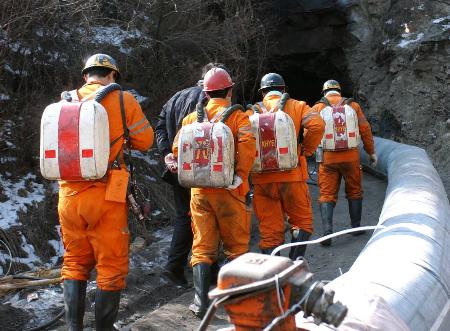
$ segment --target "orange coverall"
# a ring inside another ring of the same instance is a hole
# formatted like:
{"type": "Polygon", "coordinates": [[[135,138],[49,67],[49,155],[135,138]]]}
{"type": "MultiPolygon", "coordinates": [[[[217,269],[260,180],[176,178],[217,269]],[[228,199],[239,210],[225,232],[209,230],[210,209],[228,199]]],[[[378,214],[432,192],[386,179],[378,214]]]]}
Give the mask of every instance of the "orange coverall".
{"type": "MultiPolygon", "coordinates": [[[[236,190],[229,190],[222,188],[192,188],[190,205],[192,217],[193,241],[191,263],[192,267],[199,263],[206,263],[211,264],[217,261],[219,243],[221,239],[224,247],[224,252],[228,259],[233,259],[249,251],[250,229],[250,219],[246,213],[245,196],[249,189],[248,176],[256,155],[255,139],[251,130],[251,126],[247,114],[237,110],[224,122],[233,132],[235,147],[235,174],[242,178],[243,182],[236,190]]],[[[211,98],[206,107],[207,116],[210,120],[225,107],[229,107],[230,103],[227,99],[217,98],[211,98]]],[[[183,126],[197,121],[197,113],[195,112],[185,117],[182,123],[183,126]]],[[[178,134],[174,140],[173,149],[174,156],[178,156],[178,134]]]]}
{"type": "MultiPolygon", "coordinates": [[[[362,199],[362,172],[360,164],[359,152],[358,148],[341,151],[324,151],[323,156],[323,162],[319,165],[318,181],[320,193],[319,203],[332,202],[336,203],[342,176],[345,181],[345,186],[346,198],[350,200],[357,200],[362,199]]],[[[350,105],[357,113],[358,123],[360,135],[362,139],[365,151],[370,155],[375,153],[374,142],[370,125],[364,115],[358,102],[351,102],[350,105]]],[[[326,97],[332,106],[341,102],[342,96],[335,94],[331,94],[326,97]]],[[[326,107],[325,103],[319,102],[312,108],[319,113],[326,107]]]]}
{"type": "MultiPolygon", "coordinates": [[[[283,110],[293,119],[298,141],[298,135],[302,127],[306,130],[302,144],[298,149],[299,163],[295,169],[286,171],[262,173],[252,173],[252,182],[254,186],[254,210],[259,221],[260,239],[260,249],[266,249],[275,247],[284,243],[285,231],[284,214],[288,214],[288,220],[293,230],[301,229],[309,233],[313,233],[313,223],[311,202],[306,181],[308,177],[306,156],[312,155],[320,142],[324,132],[324,122],[317,112],[313,111],[305,102],[289,98],[283,110]]],[[[279,101],[282,94],[270,93],[262,100],[266,109],[272,109],[279,101]]]]}
{"type": "MultiPolygon", "coordinates": [[[[97,274],[97,285],[102,290],[113,291],[123,289],[125,285],[125,278],[128,272],[128,248],[129,236],[127,216],[128,215],[126,203],[105,201],[106,183],[105,179],[95,181],[60,181],[58,212],[60,220],[62,236],[65,250],[62,271],[62,279],[88,280],[91,270],[96,266],[97,274]]],[[[143,151],[151,147],[153,143],[153,130],[142,111],[140,105],[130,93],[124,92],[124,104],[126,115],[126,123],[130,131],[130,140],[131,148],[143,151]]],[[[108,114],[110,135],[110,142],[123,135],[123,129],[119,98],[119,91],[112,91],[101,102],[108,114]]],[[[80,98],[89,96],[102,86],[99,82],[92,82],[84,85],[77,91],[80,98]]],[[[122,153],[123,137],[110,148],[109,165],[113,162],[118,154],[122,153]]]]}

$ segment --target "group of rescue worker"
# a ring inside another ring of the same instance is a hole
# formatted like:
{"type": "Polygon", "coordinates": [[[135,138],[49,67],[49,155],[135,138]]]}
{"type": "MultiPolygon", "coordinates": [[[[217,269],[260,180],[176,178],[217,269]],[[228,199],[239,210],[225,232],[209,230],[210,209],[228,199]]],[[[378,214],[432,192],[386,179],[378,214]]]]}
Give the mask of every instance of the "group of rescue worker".
{"type": "MultiPolygon", "coordinates": [[[[234,173],[231,183],[225,187],[199,187],[185,188],[179,184],[177,173],[184,170],[178,168],[180,130],[198,120],[198,105],[202,105],[205,118],[209,121],[218,120],[231,105],[234,83],[226,66],[220,63],[209,63],[203,68],[201,80],[196,85],[180,91],[171,97],[163,107],[155,130],[158,149],[164,157],[166,169],[162,178],[172,185],[176,213],[173,233],[164,275],[176,284],[184,286],[188,284],[184,273],[190,252],[195,296],[189,308],[197,317],[202,317],[209,306],[208,293],[217,276],[219,251],[222,246],[227,262],[249,251],[251,220],[246,207],[249,190],[253,186],[253,209],[259,223],[261,253],[268,254],[285,241],[285,228],[288,221],[292,242],[306,241],[313,233],[312,206],[308,186],[307,158],[323,148],[323,157],[318,170],[319,199],[324,235],[333,233],[333,212],[337,199],[341,178],[345,179],[345,192],[348,200],[351,227],[360,227],[362,205],[361,170],[358,148],[353,145],[338,149],[325,148],[329,125],[340,122],[343,126],[355,126],[372,163],[377,161],[371,129],[358,103],[341,95],[341,87],[337,81],[329,80],[323,86],[323,97],[311,108],[306,102],[288,98],[280,110],[280,102],[286,92],[286,85],[282,76],[276,73],[268,73],[262,77],[259,91],[263,100],[246,109],[232,112],[223,122],[231,131],[234,143],[234,173]],[[258,150],[250,119],[255,111],[263,113],[282,111],[289,115],[295,129],[298,160],[296,167],[285,171],[251,172],[258,150]],[[351,124],[342,122],[343,110],[351,124]],[[334,107],[340,107],[340,119],[334,107]],[[323,115],[331,110],[331,116],[323,115]]],[[[125,287],[125,278],[128,272],[128,250],[129,238],[126,203],[104,201],[110,174],[104,180],[77,182],[61,181],[58,208],[65,251],[62,273],[67,324],[70,330],[82,330],[86,284],[93,267],[97,270],[97,290],[95,298],[95,318],[97,330],[112,330],[118,311],[121,290],[125,287]]],[[[122,102],[125,109],[125,120],[130,141],[125,141],[130,148],[144,151],[152,146],[154,132],[135,98],[128,92],[123,92],[123,102],[116,90],[100,101],[108,112],[111,148],[109,162],[125,166],[122,148],[125,139],[120,108],[122,102]]],[[[119,68],[113,58],[105,54],[96,54],[87,60],[82,72],[85,83],[77,92],[81,100],[101,87],[115,82],[120,76],[119,68]]],[[[306,245],[291,248],[289,257],[294,260],[305,255],[306,245]]],[[[331,239],[321,243],[330,246],[331,239]]]]}

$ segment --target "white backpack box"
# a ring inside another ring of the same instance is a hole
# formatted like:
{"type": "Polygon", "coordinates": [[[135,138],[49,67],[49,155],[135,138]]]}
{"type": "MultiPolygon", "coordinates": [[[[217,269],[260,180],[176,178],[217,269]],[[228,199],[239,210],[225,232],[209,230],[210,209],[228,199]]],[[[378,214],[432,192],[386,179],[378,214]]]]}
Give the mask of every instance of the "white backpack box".
{"type": "Polygon", "coordinates": [[[96,100],[100,100],[108,93],[113,90],[121,89],[118,84],[111,84],[97,91],[95,100],[88,100],[78,101],[77,97],[71,102],[64,100],[48,105],[42,114],[40,133],[40,169],[44,178],[52,180],[80,181],[95,180],[104,177],[108,169],[108,163],[110,151],[109,123],[106,109],[96,100]]]}
{"type": "Polygon", "coordinates": [[[280,100],[279,104],[273,109],[269,111],[264,107],[263,103],[258,103],[263,113],[258,113],[259,109],[253,106],[254,114],[250,118],[252,130],[256,140],[257,154],[251,171],[258,173],[284,171],[296,168],[298,164],[297,141],[295,126],[291,117],[283,111],[284,106],[289,96],[286,92],[280,100]],[[276,107],[279,111],[274,111],[276,107]]]}
{"type": "Polygon", "coordinates": [[[235,154],[234,138],[231,129],[224,122],[232,112],[238,109],[244,109],[239,104],[226,109],[218,115],[223,115],[221,121],[215,122],[218,116],[214,119],[210,121],[203,121],[204,113],[203,105],[197,105],[198,121],[182,127],[179,134],[178,143],[178,180],[181,185],[185,187],[210,187],[223,188],[232,184],[234,172],[235,154]]]}
{"type": "Polygon", "coordinates": [[[360,137],[357,114],[356,111],[348,104],[352,101],[344,98],[338,105],[333,106],[326,102],[327,106],[319,113],[325,122],[325,130],[323,138],[321,142],[321,147],[326,151],[336,151],[357,148],[360,142],[360,137]]]}

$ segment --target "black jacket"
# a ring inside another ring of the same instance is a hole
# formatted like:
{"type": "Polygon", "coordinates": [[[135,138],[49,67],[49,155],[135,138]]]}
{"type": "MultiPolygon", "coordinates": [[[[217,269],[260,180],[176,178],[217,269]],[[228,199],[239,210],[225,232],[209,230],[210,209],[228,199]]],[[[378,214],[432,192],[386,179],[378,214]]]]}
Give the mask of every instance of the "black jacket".
{"type": "Polygon", "coordinates": [[[193,87],[187,88],[178,92],[169,99],[163,107],[161,112],[158,117],[158,121],[155,132],[156,132],[157,145],[160,152],[165,156],[172,152],[172,145],[175,137],[182,124],[182,120],[189,114],[194,111],[197,103],[201,102],[205,95],[202,91],[202,86],[195,86],[193,87]]]}

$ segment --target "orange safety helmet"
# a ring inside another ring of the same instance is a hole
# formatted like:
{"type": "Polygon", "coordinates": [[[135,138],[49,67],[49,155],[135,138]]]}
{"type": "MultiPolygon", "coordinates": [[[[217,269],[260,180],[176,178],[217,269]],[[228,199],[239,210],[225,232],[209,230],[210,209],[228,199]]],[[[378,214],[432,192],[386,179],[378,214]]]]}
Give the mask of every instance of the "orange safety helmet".
{"type": "Polygon", "coordinates": [[[233,86],[234,84],[228,72],[221,68],[214,67],[207,72],[204,77],[203,86],[203,91],[207,92],[210,91],[222,90],[233,86]]]}

